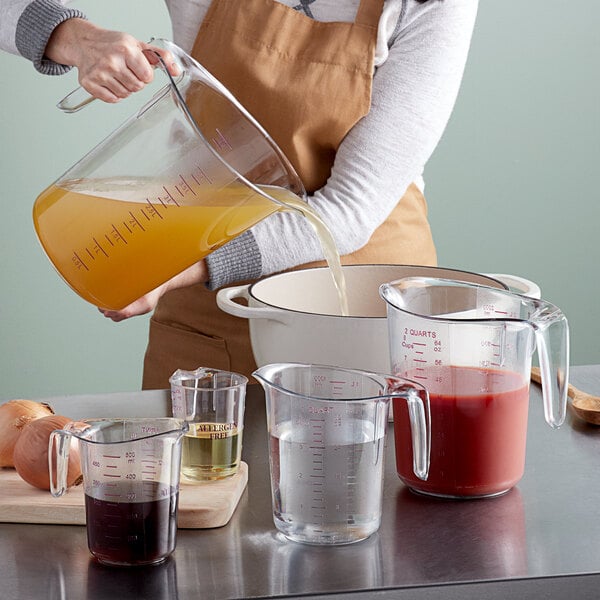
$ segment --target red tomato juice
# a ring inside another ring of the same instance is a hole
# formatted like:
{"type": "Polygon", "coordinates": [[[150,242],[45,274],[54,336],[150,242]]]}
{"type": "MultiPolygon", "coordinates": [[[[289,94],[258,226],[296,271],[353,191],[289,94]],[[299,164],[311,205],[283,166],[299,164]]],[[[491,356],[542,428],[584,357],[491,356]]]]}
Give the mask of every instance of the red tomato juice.
{"type": "MultiPolygon", "coordinates": [[[[394,425],[397,472],[402,481],[414,490],[435,495],[469,497],[499,494],[512,488],[522,477],[524,470],[529,394],[529,382],[517,373],[490,369],[447,366],[425,370],[426,380],[421,372],[418,380],[428,389],[430,395],[432,436],[429,475],[427,481],[420,480],[413,474],[411,436],[406,404],[402,399],[394,401],[394,425]]],[[[410,371],[404,375],[411,378],[410,371]]]]}

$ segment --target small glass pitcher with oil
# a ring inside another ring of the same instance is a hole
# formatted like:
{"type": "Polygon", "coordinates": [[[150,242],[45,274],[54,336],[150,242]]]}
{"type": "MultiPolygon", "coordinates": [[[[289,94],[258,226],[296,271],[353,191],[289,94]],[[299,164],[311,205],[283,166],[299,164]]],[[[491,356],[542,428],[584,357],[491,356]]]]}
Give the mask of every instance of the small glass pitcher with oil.
{"type": "MultiPolygon", "coordinates": [[[[301,206],[303,214],[307,207],[303,184],[290,163],[269,135],[221,83],[185,52],[167,40],[152,40],[152,44],[169,49],[178,64],[181,75],[174,81],[159,57],[159,66],[169,80],[149,102],[40,194],[33,207],[33,220],[39,240],[48,257],[63,278],[82,298],[99,307],[120,310],[279,209],[301,206]]],[[[92,97],[82,99],[81,87],[58,104],[63,111],[72,112],[88,104],[92,97]]]]}
{"type": "Polygon", "coordinates": [[[187,421],[189,428],[183,437],[181,471],[182,478],[188,482],[200,482],[223,479],[235,475],[238,471],[241,459],[242,439],[247,378],[241,374],[209,368],[201,367],[193,371],[176,370],[170,378],[173,417],[187,421]]]}

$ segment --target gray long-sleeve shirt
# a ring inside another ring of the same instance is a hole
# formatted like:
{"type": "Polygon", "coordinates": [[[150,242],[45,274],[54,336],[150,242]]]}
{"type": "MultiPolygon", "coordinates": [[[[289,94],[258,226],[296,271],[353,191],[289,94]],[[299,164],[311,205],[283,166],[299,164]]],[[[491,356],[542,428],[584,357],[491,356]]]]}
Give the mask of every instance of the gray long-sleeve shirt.
{"type": "MultiPolygon", "coordinates": [[[[325,186],[310,196],[309,202],[329,226],[341,255],[355,251],[365,245],[377,227],[384,221],[412,181],[423,187],[422,171],[443,134],[457,97],[466,61],[479,0],[386,0],[378,31],[371,110],[346,136],[338,149],[330,178],[325,186]]],[[[209,286],[213,289],[244,279],[258,278],[323,257],[319,242],[306,220],[294,213],[284,212],[273,215],[207,257],[210,278],[209,286]]],[[[44,49],[54,28],[65,19],[84,15],[66,0],[1,0],[0,49],[25,56],[41,73],[60,74],[69,69],[44,58],[44,49]]],[[[211,0],[165,0],[172,20],[174,42],[189,52],[211,0]]],[[[305,12],[309,17],[322,21],[353,21],[360,0],[316,0],[300,3],[296,0],[280,0],[284,4],[305,12]]]]}

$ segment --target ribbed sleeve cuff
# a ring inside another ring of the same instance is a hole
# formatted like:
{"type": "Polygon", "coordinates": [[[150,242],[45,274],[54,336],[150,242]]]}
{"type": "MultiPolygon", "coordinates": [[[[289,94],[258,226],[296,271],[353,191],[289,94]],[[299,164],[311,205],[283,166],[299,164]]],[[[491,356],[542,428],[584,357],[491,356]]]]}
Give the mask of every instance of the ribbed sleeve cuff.
{"type": "Polygon", "coordinates": [[[15,37],[15,43],[20,54],[32,62],[38,72],[49,75],[58,75],[68,72],[71,67],[59,64],[46,58],[44,54],[47,43],[55,28],[61,23],[70,18],[87,18],[80,10],[66,8],[60,4],[49,0],[33,0],[23,12],[18,22],[15,37]]]}
{"type": "Polygon", "coordinates": [[[256,279],[262,275],[262,262],[260,253],[253,234],[248,230],[224,246],[218,249],[205,258],[209,274],[208,289],[215,290],[221,287],[235,282],[256,279]]]}

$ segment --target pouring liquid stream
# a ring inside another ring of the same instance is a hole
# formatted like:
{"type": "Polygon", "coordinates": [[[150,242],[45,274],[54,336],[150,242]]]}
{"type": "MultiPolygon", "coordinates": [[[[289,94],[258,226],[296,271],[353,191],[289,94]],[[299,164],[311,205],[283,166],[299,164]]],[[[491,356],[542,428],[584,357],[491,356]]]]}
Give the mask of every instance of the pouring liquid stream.
{"type": "Polygon", "coordinates": [[[273,198],[276,203],[239,182],[220,188],[201,184],[188,177],[181,177],[181,181],[166,187],[149,178],[78,179],[51,185],[38,198],[34,207],[33,218],[38,237],[47,255],[65,281],[83,298],[94,305],[109,309],[120,310],[229,241],[262,219],[278,211],[295,211],[307,219],[318,236],[336,287],[342,316],[348,314],[346,288],[339,255],[330,231],[316,212],[293,192],[277,186],[259,186],[262,192],[273,198]]]}

